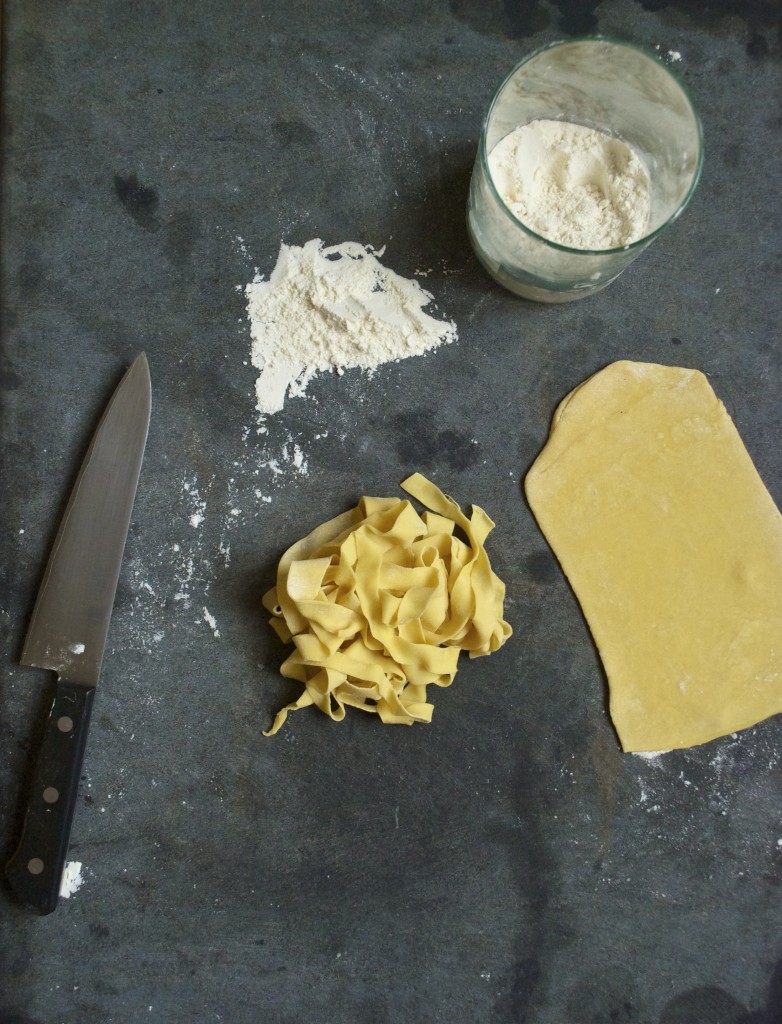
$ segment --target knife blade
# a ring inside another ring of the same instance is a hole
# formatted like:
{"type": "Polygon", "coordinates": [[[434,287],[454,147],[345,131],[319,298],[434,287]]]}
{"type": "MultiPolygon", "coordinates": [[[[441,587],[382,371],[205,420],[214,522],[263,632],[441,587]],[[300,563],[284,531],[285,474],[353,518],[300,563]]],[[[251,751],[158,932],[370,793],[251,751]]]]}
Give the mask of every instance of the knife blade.
{"type": "Polygon", "coordinates": [[[142,352],[129,367],[113,394],[96,429],[74,485],[45,570],[20,659],[22,664],[51,670],[57,673],[55,692],[38,754],[19,845],[6,866],[6,877],[17,898],[43,915],[56,909],[71,829],[94,695],[97,685],[148,431],[151,403],[151,385],[146,355],[142,352]]]}

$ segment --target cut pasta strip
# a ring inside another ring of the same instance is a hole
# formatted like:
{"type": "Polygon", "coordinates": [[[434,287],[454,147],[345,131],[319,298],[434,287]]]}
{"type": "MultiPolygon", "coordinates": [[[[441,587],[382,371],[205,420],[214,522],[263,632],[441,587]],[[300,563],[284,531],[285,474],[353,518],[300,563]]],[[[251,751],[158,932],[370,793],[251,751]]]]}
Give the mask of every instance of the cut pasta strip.
{"type": "Polygon", "coordinates": [[[505,587],[492,570],[483,544],[495,525],[482,509],[474,506],[470,517],[420,473],[404,480],[401,487],[430,510],[420,516],[408,499],[363,497],[357,507],[320,526],[287,550],[279,562],[276,586],[263,596],[263,605],[271,615],[270,624],[282,641],[296,648],[279,669],[282,675],[305,685],[300,698],[280,710],[266,736],[278,732],[290,712],[313,704],[335,721],[344,719],[346,705],[377,714],[385,724],[430,723],[434,706],[427,700],[427,685],[448,686],[453,681],[461,649],[475,657],[495,652],[511,636],[512,629],[503,618],[505,587]],[[454,534],[455,526],[461,530],[466,542],[454,534]]]}

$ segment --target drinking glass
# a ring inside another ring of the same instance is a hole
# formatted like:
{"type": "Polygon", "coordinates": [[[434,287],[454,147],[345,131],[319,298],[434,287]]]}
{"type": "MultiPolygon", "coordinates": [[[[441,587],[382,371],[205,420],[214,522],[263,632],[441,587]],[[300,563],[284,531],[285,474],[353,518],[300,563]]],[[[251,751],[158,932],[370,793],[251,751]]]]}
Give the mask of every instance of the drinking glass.
{"type": "Polygon", "coordinates": [[[634,45],[597,35],[552,43],[534,52],[515,67],[497,91],[484,122],[471,181],[468,203],[468,229],[473,247],[484,268],[502,285],[525,298],[547,302],[563,302],[585,297],[607,286],[679,217],[693,195],[702,167],[703,149],[701,122],[685,87],[661,60],[634,45]],[[514,129],[537,119],[569,121],[598,130],[629,144],[644,164],[650,183],[650,216],[644,236],[618,248],[598,250],[575,249],[543,238],[512,213],[499,194],[490,172],[488,158],[494,146],[514,129]]]}

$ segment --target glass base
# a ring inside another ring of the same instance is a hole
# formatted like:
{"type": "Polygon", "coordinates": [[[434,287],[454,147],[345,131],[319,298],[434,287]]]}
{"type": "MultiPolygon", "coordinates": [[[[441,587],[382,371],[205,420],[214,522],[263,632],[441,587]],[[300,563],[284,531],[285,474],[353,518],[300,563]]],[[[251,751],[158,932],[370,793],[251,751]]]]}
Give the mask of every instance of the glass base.
{"type": "Polygon", "coordinates": [[[513,271],[503,264],[491,259],[482,249],[477,241],[468,217],[468,232],[473,249],[481,265],[497,283],[513,293],[530,301],[549,303],[565,303],[588,297],[602,290],[619,276],[618,273],[599,281],[573,287],[565,285],[561,286],[540,279],[521,271],[513,271]]]}

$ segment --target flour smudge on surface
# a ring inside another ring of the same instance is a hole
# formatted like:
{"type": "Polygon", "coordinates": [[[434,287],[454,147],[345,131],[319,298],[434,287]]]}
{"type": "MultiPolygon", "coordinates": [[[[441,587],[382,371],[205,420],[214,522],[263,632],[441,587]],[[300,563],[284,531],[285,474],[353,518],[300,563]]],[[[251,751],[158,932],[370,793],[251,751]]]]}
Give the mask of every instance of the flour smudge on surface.
{"type": "Polygon", "coordinates": [[[59,894],[63,898],[68,899],[82,887],[84,880],[82,873],[82,863],[77,861],[68,861],[63,870],[59,894]]]}

